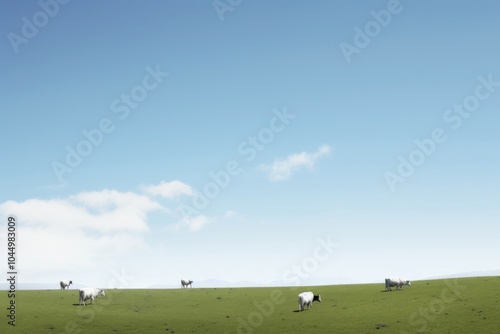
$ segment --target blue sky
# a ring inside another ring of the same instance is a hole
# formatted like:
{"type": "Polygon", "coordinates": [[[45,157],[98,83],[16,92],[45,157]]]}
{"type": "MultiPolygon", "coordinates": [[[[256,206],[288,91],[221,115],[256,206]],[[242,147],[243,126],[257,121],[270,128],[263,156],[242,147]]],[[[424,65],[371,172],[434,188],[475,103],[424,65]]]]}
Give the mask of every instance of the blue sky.
{"type": "MultiPolygon", "coordinates": [[[[2,220],[14,214],[19,222],[19,270],[25,282],[48,283],[67,278],[84,285],[109,286],[114,272],[128,272],[127,286],[174,285],[182,278],[200,281],[208,279],[290,284],[357,282],[381,282],[385,276],[396,275],[416,279],[452,273],[498,269],[499,199],[500,49],[497,42],[500,30],[498,2],[430,1],[208,1],[40,1],[6,2],[1,13],[2,100],[1,149],[3,157],[0,202],[2,220]]],[[[0,232],[1,242],[5,244],[5,230],[0,232]]]]}

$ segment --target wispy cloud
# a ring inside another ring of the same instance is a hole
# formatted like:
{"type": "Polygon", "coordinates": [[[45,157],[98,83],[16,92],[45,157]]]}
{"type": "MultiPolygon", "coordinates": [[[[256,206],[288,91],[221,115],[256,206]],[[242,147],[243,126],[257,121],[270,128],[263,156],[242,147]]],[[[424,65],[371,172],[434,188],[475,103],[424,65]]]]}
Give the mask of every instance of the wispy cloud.
{"type": "Polygon", "coordinates": [[[275,160],[272,164],[268,165],[261,165],[260,169],[268,173],[268,177],[273,181],[278,181],[287,179],[295,172],[299,170],[304,167],[311,169],[314,167],[317,161],[320,157],[325,156],[329,154],[331,150],[328,145],[323,145],[315,152],[310,153],[305,151],[298,153],[289,155],[286,159],[280,160],[275,160]]]}
{"type": "Polygon", "coordinates": [[[201,229],[202,227],[211,222],[211,219],[204,215],[198,215],[196,216],[191,216],[185,217],[182,219],[182,223],[188,227],[191,231],[197,231],[201,229]]]}
{"type": "MultiPolygon", "coordinates": [[[[180,196],[184,195],[191,196],[195,196],[195,192],[192,187],[178,180],[175,180],[170,182],[166,182],[162,181],[159,185],[141,186],[140,188],[142,192],[150,196],[156,197],[158,196],[162,197],[166,199],[171,199],[180,196]]],[[[189,230],[194,232],[199,230],[212,221],[212,219],[200,214],[184,216],[180,219],[180,223],[176,227],[186,226],[189,230]]]]}
{"type": "Polygon", "coordinates": [[[190,196],[194,195],[194,192],[190,186],[178,180],[175,180],[170,182],[166,182],[162,181],[159,185],[141,186],[140,188],[143,192],[152,196],[160,196],[169,199],[181,195],[190,195],[190,196]]]}

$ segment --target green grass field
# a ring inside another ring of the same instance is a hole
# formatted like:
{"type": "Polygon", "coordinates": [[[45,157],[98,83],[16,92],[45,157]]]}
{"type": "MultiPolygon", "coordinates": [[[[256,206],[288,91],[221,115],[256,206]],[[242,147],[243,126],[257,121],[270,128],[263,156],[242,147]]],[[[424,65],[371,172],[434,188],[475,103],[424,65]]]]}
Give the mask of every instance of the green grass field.
{"type": "Polygon", "coordinates": [[[500,277],[481,277],[444,280],[417,281],[399,291],[385,292],[383,284],[343,285],[291,288],[240,288],[149,290],[106,290],[106,297],[99,299],[91,306],[78,306],[78,290],[18,291],[16,295],[16,327],[7,325],[8,303],[7,292],[3,291],[0,300],[3,311],[0,333],[191,333],[406,333],[500,333],[500,277]],[[315,302],[309,311],[298,312],[297,293],[309,290],[322,295],[322,303],[315,302]]]}

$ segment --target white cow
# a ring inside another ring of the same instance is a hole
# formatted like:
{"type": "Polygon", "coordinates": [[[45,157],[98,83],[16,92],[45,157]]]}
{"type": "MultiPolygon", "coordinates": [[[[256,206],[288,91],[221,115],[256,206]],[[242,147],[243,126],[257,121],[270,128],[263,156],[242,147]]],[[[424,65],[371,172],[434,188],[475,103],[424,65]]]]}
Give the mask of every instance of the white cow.
{"type": "Polygon", "coordinates": [[[83,288],[79,290],[79,305],[83,304],[85,307],[85,300],[91,299],[91,304],[93,304],[94,299],[95,299],[100,296],[105,296],[105,293],[103,289],[91,288],[83,288]]]}
{"type": "Polygon", "coordinates": [[[183,288],[189,286],[192,288],[192,283],[194,282],[190,280],[188,281],[181,279],[181,288],[183,288]]]}
{"type": "Polygon", "coordinates": [[[299,312],[307,308],[308,309],[312,308],[311,307],[313,302],[316,301],[321,302],[321,296],[319,295],[315,295],[311,292],[303,292],[298,295],[299,312]]]}
{"type": "Polygon", "coordinates": [[[64,290],[69,288],[70,285],[73,284],[71,280],[64,280],[60,281],[60,288],[64,290]]]}
{"type": "Polygon", "coordinates": [[[385,278],[385,287],[386,291],[392,291],[391,288],[395,286],[396,288],[396,290],[401,289],[403,285],[411,286],[411,282],[408,280],[403,279],[398,277],[399,278],[385,278]]]}

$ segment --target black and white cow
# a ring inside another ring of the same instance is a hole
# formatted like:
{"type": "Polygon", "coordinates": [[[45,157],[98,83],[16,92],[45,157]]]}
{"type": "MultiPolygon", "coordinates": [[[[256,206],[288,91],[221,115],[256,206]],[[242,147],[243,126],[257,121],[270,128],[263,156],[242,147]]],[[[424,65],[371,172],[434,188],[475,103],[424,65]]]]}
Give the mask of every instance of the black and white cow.
{"type": "Polygon", "coordinates": [[[105,292],[103,289],[93,288],[83,288],[79,290],[79,304],[82,305],[82,303],[85,307],[85,301],[89,299],[91,300],[91,304],[93,304],[94,299],[95,299],[100,296],[105,296],[105,292]]]}
{"type": "Polygon", "coordinates": [[[312,305],[313,302],[316,301],[321,302],[321,295],[315,295],[311,292],[303,292],[298,295],[299,312],[300,311],[307,309],[305,308],[310,309],[312,305]]]}
{"type": "Polygon", "coordinates": [[[60,282],[60,288],[64,290],[69,288],[70,285],[74,283],[70,280],[63,280],[61,281],[60,282]]]}
{"type": "Polygon", "coordinates": [[[181,279],[181,288],[184,288],[188,286],[192,287],[192,285],[193,281],[190,280],[188,281],[181,279]]]}
{"type": "Polygon", "coordinates": [[[392,291],[391,288],[392,287],[396,287],[396,290],[401,289],[403,285],[411,286],[411,282],[408,280],[406,280],[398,277],[396,278],[385,278],[385,287],[386,291],[392,291]]]}

